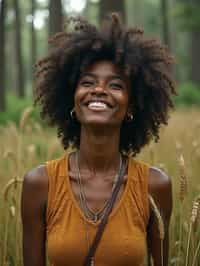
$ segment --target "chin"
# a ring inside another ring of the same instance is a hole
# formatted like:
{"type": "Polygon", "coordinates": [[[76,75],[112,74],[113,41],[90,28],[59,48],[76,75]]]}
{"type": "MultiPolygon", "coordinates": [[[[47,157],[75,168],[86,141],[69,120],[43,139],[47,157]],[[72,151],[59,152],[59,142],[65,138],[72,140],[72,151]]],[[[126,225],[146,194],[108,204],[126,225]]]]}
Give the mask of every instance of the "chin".
{"type": "Polygon", "coordinates": [[[105,114],[101,113],[86,114],[85,115],[83,111],[82,114],[78,113],[80,114],[79,117],[77,117],[81,125],[86,126],[93,126],[98,127],[96,126],[109,127],[120,127],[122,122],[123,121],[119,121],[119,118],[116,118],[111,115],[104,113],[105,114]]]}
{"type": "Polygon", "coordinates": [[[113,127],[120,127],[121,125],[118,121],[118,123],[115,121],[107,119],[99,119],[101,118],[97,119],[91,118],[92,119],[88,119],[80,122],[82,126],[83,125],[88,126],[93,127],[91,126],[98,127],[108,127],[106,128],[113,127]]]}
{"type": "Polygon", "coordinates": [[[95,126],[108,126],[112,125],[112,122],[111,121],[99,120],[101,119],[97,120],[99,119],[94,119],[92,120],[87,120],[81,123],[82,124],[90,126],[94,125],[95,126]]]}

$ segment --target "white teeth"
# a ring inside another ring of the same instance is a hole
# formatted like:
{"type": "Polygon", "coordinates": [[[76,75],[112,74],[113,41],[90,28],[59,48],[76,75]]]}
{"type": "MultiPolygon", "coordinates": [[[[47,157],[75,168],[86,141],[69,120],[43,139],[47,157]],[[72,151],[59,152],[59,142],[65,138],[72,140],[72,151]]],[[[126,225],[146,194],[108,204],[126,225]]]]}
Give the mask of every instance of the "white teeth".
{"type": "Polygon", "coordinates": [[[97,109],[104,109],[108,106],[104,103],[102,102],[90,102],[88,105],[89,108],[94,109],[92,108],[97,109]]]}

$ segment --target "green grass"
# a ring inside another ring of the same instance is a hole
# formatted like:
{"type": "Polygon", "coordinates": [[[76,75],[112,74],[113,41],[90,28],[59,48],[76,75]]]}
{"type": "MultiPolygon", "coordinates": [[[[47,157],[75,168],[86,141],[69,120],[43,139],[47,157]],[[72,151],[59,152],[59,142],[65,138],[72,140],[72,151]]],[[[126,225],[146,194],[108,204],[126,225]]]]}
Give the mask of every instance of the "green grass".
{"type": "MultiPolygon", "coordinates": [[[[31,106],[33,107],[33,100],[30,98],[19,99],[16,95],[9,93],[6,96],[7,108],[6,112],[0,112],[0,123],[1,125],[5,125],[11,121],[17,123],[15,124],[19,124],[19,121],[22,113],[24,109],[31,106]]],[[[33,110],[32,114],[32,118],[36,120],[41,122],[39,114],[38,108],[34,107],[33,110]]]]}

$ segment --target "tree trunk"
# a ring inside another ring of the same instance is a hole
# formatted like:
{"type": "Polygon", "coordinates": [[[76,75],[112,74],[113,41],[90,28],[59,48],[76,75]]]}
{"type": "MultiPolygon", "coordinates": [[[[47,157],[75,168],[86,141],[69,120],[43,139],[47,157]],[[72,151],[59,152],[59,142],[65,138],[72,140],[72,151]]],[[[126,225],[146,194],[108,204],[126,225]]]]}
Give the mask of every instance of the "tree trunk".
{"type": "Polygon", "coordinates": [[[31,12],[32,16],[31,31],[31,57],[32,65],[31,63],[32,67],[33,67],[36,62],[37,58],[37,42],[36,31],[34,26],[34,22],[36,9],[37,8],[36,5],[36,0],[31,0],[31,12]]]}
{"type": "Polygon", "coordinates": [[[31,41],[30,48],[31,46],[30,52],[31,52],[30,56],[31,60],[31,66],[30,70],[32,82],[32,88],[34,88],[34,66],[36,62],[37,58],[37,40],[36,31],[34,25],[35,14],[37,6],[36,1],[37,0],[31,0],[31,12],[32,16],[31,29],[30,36],[31,34],[31,41]]]}
{"type": "Polygon", "coordinates": [[[2,0],[1,2],[0,9],[0,67],[1,65],[0,70],[0,112],[1,112],[5,111],[6,107],[5,90],[5,12],[6,8],[5,3],[6,5],[6,0],[2,0]]]}
{"type": "Polygon", "coordinates": [[[25,92],[24,87],[25,89],[24,76],[24,71],[23,64],[22,51],[21,32],[22,31],[21,26],[21,17],[19,5],[19,1],[18,0],[14,0],[14,4],[15,20],[15,37],[16,55],[16,69],[17,73],[16,82],[17,95],[21,98],[22,98],[25,96],[25,92]]]}
{"type": "Polygon", "coordinates": [[[191,70],[191,78],[192,80],[199,88],[200,89],[200,54],[199,50],[200,48],[200,29],[199,31],[193,32],[191,34],[191,57],[192,61],[191,70]]]}
{"type": "Polygon", "coordinates": [[[62,31],[63,20],[62,9],[62,1],[60,0],[50,0],[49,5],[49,12],[50,10],[49,17],[49,34],[50,36],[58,32],[62,31]]]}
{"type": "MultiPolygon", "coordinates": [[[[192,62],[191,67],[191,77],[192,81],[199,87],[200,90],[200,72],[199,74],[200,66],[200,54],[199,50],[200,46],[200,24],[195,30],[191,32],[191,58],[192,62]]],[[[199,0],[192,0],[193,6],[195,8],[200,8],[200,5],[199,0]]]]}
{"type": "Polygon", "coordinates": [[[168,0],[161,0],[161,11],[162,27],[162,31],[163,39],[164,43],[168,46],[169,50],[171,48],[170,35],[169,18],[168,14],[169,12],[168,3],[169,5],[168,0]]]}
{"type": "Polygon", "coordinates": [[[104,19],[106,15],[112,13],[112,12],[116,12],[120,13],[121,16],[124,22],[125,22],[126,18],[125,11],[125,1],[123,0],[101,0],[99,4],[100,4],[100,9],[99,13],[100,21],[102,21],[103,17],[104,19]]]}

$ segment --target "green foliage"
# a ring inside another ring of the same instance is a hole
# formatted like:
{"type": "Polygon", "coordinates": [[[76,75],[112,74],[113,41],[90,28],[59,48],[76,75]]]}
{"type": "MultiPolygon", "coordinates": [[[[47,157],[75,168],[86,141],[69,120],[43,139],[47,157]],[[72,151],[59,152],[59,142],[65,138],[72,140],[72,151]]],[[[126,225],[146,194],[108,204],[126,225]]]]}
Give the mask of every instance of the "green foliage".
{"type": "MultiPolygon", "coordinates": [[[[0,113],[0,124],[6,124],[10,121],[12,121],[16,123],[18,125],[22,114],[25,108],[29,106],[33,106],[33,102],[31,98],[20,99],[16,96],[14,94],[8,93],[7,96],[7,111],[2,113],[0,113]]],[[[39,112],[35,106],[34,109],[31,115],[31,117],[35,120],[39,121],[40,119],[39,112]]]]}
{"type": "Polygon", "coordinates": [[[174,101],[177,106],[195,106],[200,107],[200,88],[199,88],[191,82],[185,82],[179,86],[178,91],[179,95],[176,97],[175,97],[174,101]]]}
{"type": "Polygon", "coordinates": [[[181,30],[184,31],[189,31],[200,30],[200,15],[199,17],[200,11],[200,4],[186,3],[177,3],[172,13],[177,19],[177,21],[181,30]]]}

